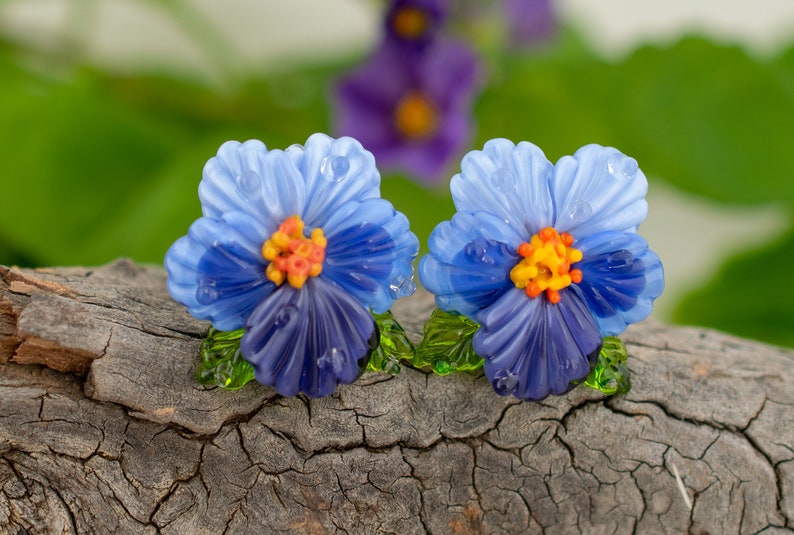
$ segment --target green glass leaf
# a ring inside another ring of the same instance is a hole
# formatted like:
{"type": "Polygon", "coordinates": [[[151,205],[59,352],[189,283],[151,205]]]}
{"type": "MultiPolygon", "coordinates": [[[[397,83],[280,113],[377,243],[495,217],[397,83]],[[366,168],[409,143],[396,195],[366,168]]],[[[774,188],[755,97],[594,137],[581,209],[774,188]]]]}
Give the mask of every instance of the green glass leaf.
{"type": "Polygon", "coordinates": [[[630,372],[625,366],[628,353],[624,343],[617,337],[608,336],[604,338],[602,348],[599,353],[598,360],[594,368],[586,378],[584,384],[589,387],[599,390],[607,395],[622,394],[628,393],[631,387],[630,372]]]}
{"type": "Polygon", "coordinates": [[[390,310],[382,314],[373,314],[380,334],[380,341],[378,346],[371,355],[366,369],[370,371],[385,372],[396,376],[401,370],[400,360],[410,360],[414,353],[414,346],[406,335],[404,330],[394,317],[390,310]]]}
{"type": "Polygon", "coordinates": [[[472,338],[479,327],[477,323],[463,316],[451,314],[436,308],[425,324],[423,331],[423,338],[417,348],[412,361],[413,366],[418,368],[429,367],[438,375],[446,375],[453,372],[478,370],[483,364],[483,359],[476,354],[472,347],[472,338]]]}
{"type": "Polygon", "coordinates": [[[763,249],[743,253],[727,262],[711,282],[685,297],[679,304],[674,314],[676,322],[691,325],[700,325],[719,329],[770,343],[794,347],[794,279],[788,272],[794,260],[794,230],[763,249]]]}
{"type": "Polygon", "coordinates": [[[244,329],[226,332],[217,330],[211,327],[206,337],[202,342],[200,349],[201,362],[197,372],[197,379],[201,384],[209,386],[216,386],[230,390],[237,390],[250,381],[254,379],[254,370],[251,364],[244,360],[240,351],[240,341],[245,331],[244,329]]]}

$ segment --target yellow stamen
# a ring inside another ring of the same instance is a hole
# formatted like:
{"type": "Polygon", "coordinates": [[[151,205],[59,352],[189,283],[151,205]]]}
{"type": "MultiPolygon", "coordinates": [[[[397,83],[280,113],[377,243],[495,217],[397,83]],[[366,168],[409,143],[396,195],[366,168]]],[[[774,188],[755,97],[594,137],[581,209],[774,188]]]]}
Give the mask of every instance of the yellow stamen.
{"type": "Polygon", "coordinates": [[[322,271],[322,264],[324,260],[327,241],[321,228],[316,228],[312,231],[310,239],[303,236],[304,224],[298,215],[293,215],[286,219],[262,246],[262,256],[271,263],[266,267],[266,277],[279,287],[285,280],[296,289],[302,288],[308,278],[319,275],[322,271]]]}
{"type": "Polygon", "coordinates": [[[582,281],[582,272],[578,269],[571,269],[571,265],[582,260],[582,252],[572,247],[574,240],[573,236],[568,233],[559,233],[551,227],[543,228],[527,242],[520,244],[517,253],[524,258],[510,271],[510,278],[517,288],[525,289],[526,293],[530,298],[534,298],[545,292],[547,299],[552,303],[557,304],[561,299],[559,292],[573,283],[577,284],[582,281]]]}
{"type": "Polygon", "coordinates": [[[395,109],[394,116],[395,127],[400,134],[406,138],[411,139],[419,139],[427,137],[436,131],[437,124],[437,114],[433,105],[425,96],[418,92],[414,91],[405,95],[398,103],[395,109]]]}
{"type": "Polygon", "coordinates": [[[399,36],[405,39],[416,39],[420,37],[427,31],[428,21],[426,14],[421,9],[410,7],[405,7],[397,11],[393,14],[391,22],[393,31],[399,36]]]}

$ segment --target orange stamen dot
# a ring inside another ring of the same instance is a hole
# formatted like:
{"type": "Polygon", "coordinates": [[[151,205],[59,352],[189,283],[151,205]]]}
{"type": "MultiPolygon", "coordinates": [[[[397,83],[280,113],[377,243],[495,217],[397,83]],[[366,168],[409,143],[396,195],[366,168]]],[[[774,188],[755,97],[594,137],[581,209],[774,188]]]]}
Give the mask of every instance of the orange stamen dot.
{"type": "Polygon", "coordinates": [[[392,18],[392,28],[397,35],[405,39],[416,39],[422,36],[426,32],[428,25],[428,21],[427,17],[423,11],[417,8],[405,7],[395,12],[392,18]]]}
{"type": "Polygon", "coordinates": [[[520,244],[516,252],[524,258],[510,271],[510,278],[517,288],[524,289],[528,297],[534,298],[544,293],[549,302],[553,304],[559,303],[561,299],[560,291],[573,283],[577,284],[582,281],[582,272],[578,269],[571,269],[571,265],[582,260],[582,252],[572,247],[575,238],[568,233],[559,233],[551,227],[546,227],[533,236],[529,241],[520,244]]]}
{"type": "Polygon", "coordinates": [[[534,248],[530,243],[524,242],[519,245],[518,250],[518,254],[524,257],[527,257],[531,255],[534,250],[534,248]]]}
{"type": "Polygon", "coordinates": [[[270,261],[266,269],[266,277],[278,286],[286,281],[293,287],[298,289],[302,288],[308,278],[319,275],[322,269],[327,241],[321,229],[317,228],[312,231],[310,239],[303,235],[304,223],[296,214],[286,219],[262,246],[262,254],[265,259],[270,261]]]}
{"type": "Polygon", "coordinates": [[[557,233],[552,227],[547,227],[540,230],[541,231],[537,234],[542,242],[548,242],[554,238],[557,233]]]}
{"type": "Polygon", "coordinates": [[[396,107],[394,113],[394,124],[399,134],[408,139],[414,140],[426,138],[435,132],[437,125],[437,114],[434,106],[425,96],[418,92],[412,91],[401,98],[396,107]]]}

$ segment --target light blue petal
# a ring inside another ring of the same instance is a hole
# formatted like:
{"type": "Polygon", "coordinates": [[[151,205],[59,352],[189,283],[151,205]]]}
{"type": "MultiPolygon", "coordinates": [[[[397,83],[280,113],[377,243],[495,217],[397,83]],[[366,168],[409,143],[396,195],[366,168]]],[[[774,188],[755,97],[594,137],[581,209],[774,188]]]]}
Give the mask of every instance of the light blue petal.
{"type": "Polygon", "coordinates": [[[543,297],[529,298],[523,290],[515,289],[505,292],[494,304],[478,313],[477,320],[481,325],[473,339],[473,347],[476,353],[484,358],[484,370],[494,389],[500,395],[513,395],[522,400],[541,400],[551,394],[560,395],[570,390],[572,381],[587,377],[601,344],[601,337],[593,318],[577,289],[560,292],[561,302],[553,304],[543,297]]]}
{"type": "Polygon", "coordinates": [[[553,207],[549,186],[553,167],[540,149],[531,143],[523,142],[516,145],[505,139],[494,139],[487,142],[482,151],[472,151],[465,155],[461,163],[462,172],[452,178],[450,188],[458,212],[487,211],[505,221],[528,241],[532,234],[553,223],[553,207]]]}
{"type": "Polygon", "coordinates": [[[333,138],[321,133],[311,135],[304,146],[294,145],[285,151],[305,180],[306,196],[305,210],[300,214],[306,224],[312,227],[321,226],[338,209],[344,204],[352,200],[361,200],[379,197],[380,176],[373,155],[362,147],[358,141],[349,137],[333,138]]]}
{"type": "Polygon", "coordinates": [[[431,234],[429,240],[430,253],[422,258],[419,268],[420,279],[424,287],[436,296],[436,303],[442,310],[460,313],[473,319],[478,310],[489,305],[507,289],[514,286],[509,277],[510,270],[521,260],[516,251],[523,238],[514,229],[497,216],[486,212],[458,212],[453,218],[438,225],[431,234]]]}
{"type": "Polygon", "coordinates": [[[372,315],[351,296],[334,285],[316,277],[308,280],[302,289],[297,290],[286,284],[271,294],[251,315],[245,325],[246,331],[241,341],[241,353],[254,367],[257,380],[264,385],[274,386],[279,394],[289,397],[301,392],[311,397],[321,397],[331,394],[339,384],[352,383],[364,368],[377,339],[377,332],[372,315]]]}
{"type": "Polygon", "coordinates": [[[181,238],[172,245],[165,257],[165,267],[168,273],[167,287],[171,296],[186,307],[194,317],[210,321],[218,329],[227,331],[241,328],[245,320],[257,305],[273,291],[274,285],[265,278],[265,262],[260,252],[266,231],[259,221],[242,212],[230,212],[221,220],[205,217],[200,218],[191,225],[188,235],[181,238]]]}
{"type": "Polygon", "coordinates": [[[572,267],[582,270],[583,280],[579,285],[586,303],[595,316],[602,336],[616,336],[624,332],[628,325],[644,320],[651,312],[653,302],[662,293],[664,286],[663,266],[658,256],[649,249],[646,241],[637,234],[612,231],[596,234],[577,242],[574,246],[583,252],[583,260],[572,267]]]}
{"type": "Polygon", "coordinates": [[[647,180],[634,159],[613,148],[596,145],[588,145],[581,148],[572,156],[565,156],[557,162],[551,184],[551,189],[556,211],[554,225],[559,232],[569,232],[577,239],[608,230],[635,232],[647,213],[647,205],[645,198],[647,191],[647,180]]]}
{"type": "Polygon", "coordinates": [[[242,144],[233,141],[224,143],[219,150],[217,156],[210,159],[205,166],[199,189],[199,194],[204,215],[218,219],[228,212],[239,211],[247,213],[274,228],[289,216],[302,213],[305,205],[305,179],[283,151],[268,151],[260,141],[251,140],[242,144]]]}
{"type": "Polygon", "coordinates": [[[409,223],[403,214],[395,211],[390,203],[382,199],[370,199],[362,201],[351,201],[336,209],[326,222],[323,229],[328,241],[326,257],[320,277],[333,283],[355,297],[360,302],[377,313],[383,313],[391,307],[395,299],[412,294],[414,290],[412,263],[418,252],[418,239],[409,229],[409,223]]]}

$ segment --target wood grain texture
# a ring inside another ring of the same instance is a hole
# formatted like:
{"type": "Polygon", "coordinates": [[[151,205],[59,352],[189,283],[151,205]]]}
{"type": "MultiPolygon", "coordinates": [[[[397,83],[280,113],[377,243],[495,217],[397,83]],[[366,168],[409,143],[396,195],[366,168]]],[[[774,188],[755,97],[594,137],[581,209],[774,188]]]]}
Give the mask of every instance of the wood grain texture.
{"type": "MultiPolygon", "coordinates": [[[[585,388],[535,404],[496,396],[481,373],[439,377],[407,368],[397,377],[370,373],[325,399],[282,398],[268,388],[252,384],[236,392],[201,387],[194,380],[198,346],[208,324],[194,320],[167,296],[163,269],[119,261],[97,269],[65,268],[35,271],[0,268],[0,534],[131,533],[202,534],[235,533],[398,533],[790,533],[794,525],[794,353],[706,330],[647,324],[632,327],[626,334],[634,385],[628,396],[609,398],[585,388]]],[[[427,294],[418,294],[396,305],[394,312],[415,340],[433,305],[427,294]]]]}

